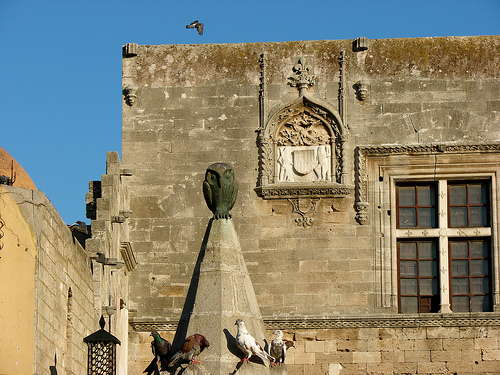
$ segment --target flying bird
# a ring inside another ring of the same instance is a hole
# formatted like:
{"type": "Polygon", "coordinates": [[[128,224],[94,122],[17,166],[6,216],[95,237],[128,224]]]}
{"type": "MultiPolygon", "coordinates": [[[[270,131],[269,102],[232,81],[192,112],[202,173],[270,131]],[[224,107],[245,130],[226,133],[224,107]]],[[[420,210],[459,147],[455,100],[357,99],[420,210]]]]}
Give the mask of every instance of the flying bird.
{"type": "Polygon", "coordinates": [[[203,335],[199,334],[195,334],[186,338],[180,349],[170,360],[169,367],[173,366],[180,360],[186,361],[190,361],[199,364],[201,363],[193,357],[198,355],[206,348],[210,346],[209,342],[203,335]]]}
{"type": "Polygon", "coordinates": [[[200,36],[203,35],[203,28],[204,24],[203,23],[199,23],[197,19],[195,22],[194,20],[191,24],[187,25],[186,26],[187,29],[192,29],[196,28],[200,36]]]}
{"type": "MultiPolygon", "coordinates": [[[[286,354],[287,347],[287,343],[283,341],[283,334],[281,330],[276,330],[274,333],[276,336],[272,341],[269,347],[269,354],[275,358],[275,362],[273,361],[270,366],[274,366],[276,364],[280,364],[284,363],[286,354]]],[[[293,342],[290,343],[293,345],[293,342]]]]}
{"type": "Polygon", "coordinates": [[[243,320],[237,318],[235,325],[237,325],[238,331],[236,337],[236,342],[238,347],[245,353],[245,357],[240,361],[243,362],[248,361],[253,355],[257,355],[259,357],[264,361],[268,358],[271,362],[275,362],[275,359],[263,350],[261,346],[249,333],[246,328],[243,320]]]}
{"type": "Polygon", "coordinates": [[[150,335],[153,337],[153,341],[151,343],[152,352],[154,356],[154,358],[148,367],[143,371],[149,375],[152,374],[158,375],[163,363],[164,364],[167,364],[167,356],[169,355],[171,348],[171,344],[169,341],[162,338],[157,331],[152,331],[150,335]]]}

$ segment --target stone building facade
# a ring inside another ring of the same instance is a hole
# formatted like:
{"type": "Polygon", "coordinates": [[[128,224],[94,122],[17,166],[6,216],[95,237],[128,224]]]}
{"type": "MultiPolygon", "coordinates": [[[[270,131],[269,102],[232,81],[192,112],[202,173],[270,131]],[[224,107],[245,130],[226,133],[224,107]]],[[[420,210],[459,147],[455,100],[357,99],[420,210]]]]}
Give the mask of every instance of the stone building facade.
{"type": "Polygon", "coordinates": [[[117,152],[108,152],[106,174],[102,176],[102,181],[92,181],[87,199],[88,216],[92,219],[92,226],[79,221],[69,226],[64,223],[57,211],[45,194],[38,190],[26,172],[7,152],[0,147],[0,279],[0,374],[53,374],[66,375],[87,373],[88,348],[83,339],[98,329],[100,316],[105,317],[106,327],[121,343],[117,348],[117,374],[126,374],[128,353],[128,273],[134,269],[136,262],[129,242],[125,216],[128,216],[128,199],[125,181],[128,172],[122,169],[117,152]]]}
{"type": "Polygon", "coordinates": [[[286,338],[296,341],[285,362],[288,374],[407,374],[500,373],[500,285],[498,225],[500,142],[500,38],[492,36],[408,39],[370,40],[366,39],[215,45],[125,45],[123,51],[123,165],[135,172],[128,180],[131,216],[128,220],[129,237],[139,265],[130,278],[129,299],[130,316],[129,373],[141,372],[151,359],[148,332],[153,329],[173,338],[210,214],[203,200],[202,185],[206,168],[215,161],[232,164],[239,182],[239,196],[231,213],[270,340],[275,329],[283,329],[286,338]]]}

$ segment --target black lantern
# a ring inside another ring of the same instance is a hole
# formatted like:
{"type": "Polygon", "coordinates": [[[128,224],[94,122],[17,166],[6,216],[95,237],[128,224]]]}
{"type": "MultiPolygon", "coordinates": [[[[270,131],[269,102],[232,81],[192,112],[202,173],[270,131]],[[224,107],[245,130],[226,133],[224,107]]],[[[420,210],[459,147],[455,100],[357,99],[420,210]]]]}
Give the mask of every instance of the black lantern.
{"type": "Polygon", "coordinates": [[[121,344],[119,339],[112,335],[104,329],[105,323],[103,316],[101,316],[100,322],[101,329],[84,338],[84,342],[88,344],[88,368],[87,375],[116,375],[116,344],[121,344]]]}

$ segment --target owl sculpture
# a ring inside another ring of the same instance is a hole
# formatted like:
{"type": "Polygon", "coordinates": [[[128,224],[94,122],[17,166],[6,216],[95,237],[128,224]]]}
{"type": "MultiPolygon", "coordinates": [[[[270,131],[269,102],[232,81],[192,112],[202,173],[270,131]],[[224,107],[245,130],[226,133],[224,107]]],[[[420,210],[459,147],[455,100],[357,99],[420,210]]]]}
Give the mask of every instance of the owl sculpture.
{"type": "Polygon", "coordinates": [[[203,185],[203,192],[208,208],[214,213],[213,218],[217,219],[223,218],[227,219],[232,217],[229,212],[233,207],[237,198],[238,185],[231,165],[224,163],[214,163],[207,168],[203,185]]]}

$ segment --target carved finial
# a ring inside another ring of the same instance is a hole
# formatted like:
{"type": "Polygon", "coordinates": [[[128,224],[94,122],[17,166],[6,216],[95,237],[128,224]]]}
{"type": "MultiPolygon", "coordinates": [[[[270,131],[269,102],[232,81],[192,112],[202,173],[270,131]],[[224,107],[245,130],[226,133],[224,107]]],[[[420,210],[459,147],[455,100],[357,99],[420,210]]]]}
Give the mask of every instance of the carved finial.
{"type": "Polygon", "coordinates": [[[315,77],[311,75],[310,77],[309,75],[311,72],[312,68],[310,65],[306,64],[305,57],[299,58],[297,63],[293,66],[292,70],[296,75],[288,78],[290,79],[289,85],[293,87],[298,87],[299,91],[299,96],[303,96],[305,90],[309,86],[313,86],[315,82],[315,77]]]}
{"type": "Polygon", "coordinates": [[[101,329],[104,329],[106,323],[104,318],[102,314],[99,322],[101,329]]]}

